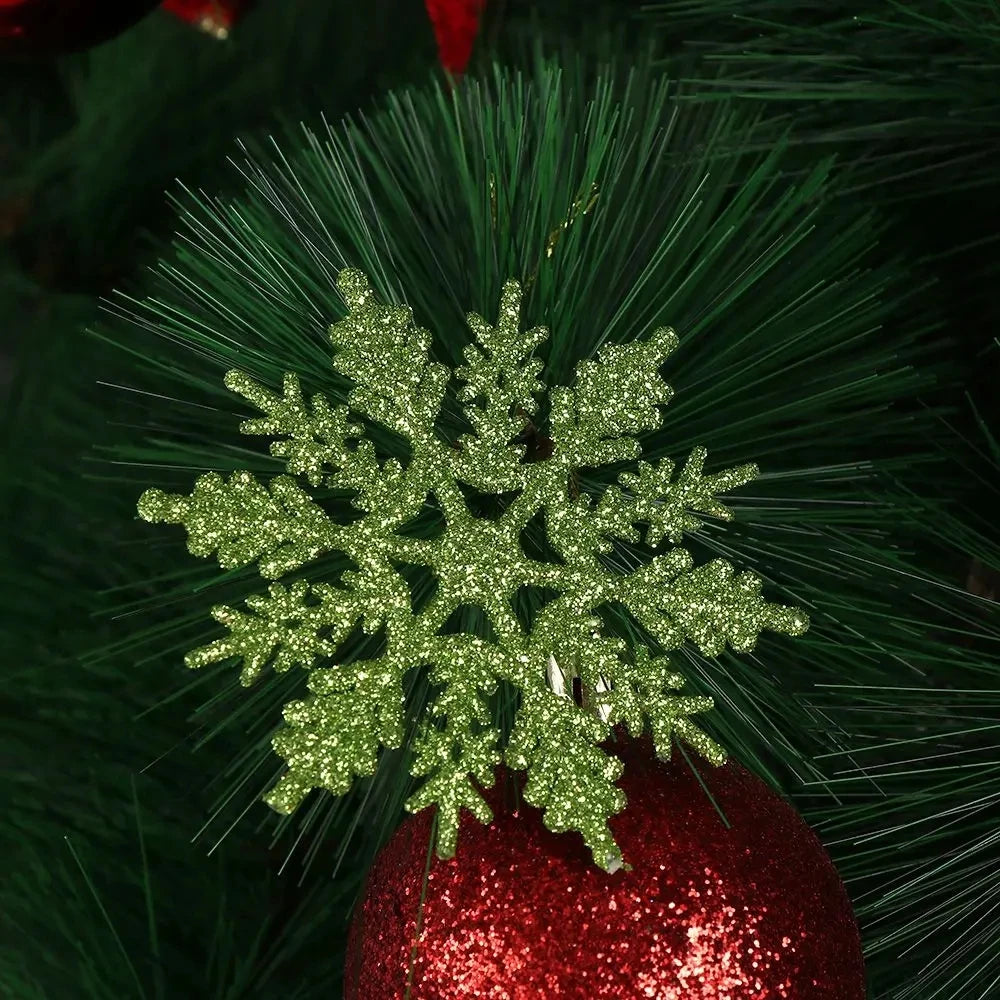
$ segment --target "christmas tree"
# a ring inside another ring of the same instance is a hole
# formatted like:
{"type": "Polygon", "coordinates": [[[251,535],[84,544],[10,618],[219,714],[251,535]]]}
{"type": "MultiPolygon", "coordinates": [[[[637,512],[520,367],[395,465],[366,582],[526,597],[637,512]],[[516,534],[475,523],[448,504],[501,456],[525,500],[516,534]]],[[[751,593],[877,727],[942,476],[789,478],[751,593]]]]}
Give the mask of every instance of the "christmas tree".
{"type": "Polygon", "coordinates": [[[1000,980],[994,911],[998,548],[992,520],[998,457],[988,389],[996,368],[986,295],[996,260],[982,209],[994,195],[990,93],[997,35],[970,31],[981,3],[897,7],[858,26],[855,11],[782,4],[598,4],[582,20],[571,6],[464,9],[261,3],[216,41],[159,12],[100,47],[48,62],[10,63],[4,310],[17,337],[7,411],[4,731],[8,811],[0,832],[10,874],[0,889],[0,984],[12,997],[227,996],[464,996],[789,996],[986,998],[1000,980]],[[533,885],[534,904],[498,880],[487,904],[468,890],[502,858],[533,885]],[[446,30],[457,23],[477,44],[466,72],[443,76],[436,59],[460,60],[446,30]],[[629,902],[639,888],[663,905],[631,930],[629,902]],[[704,867],[706,898],[668,909],[704,867]],[[159,191],[180,175],[166,211],[159,191]]]}

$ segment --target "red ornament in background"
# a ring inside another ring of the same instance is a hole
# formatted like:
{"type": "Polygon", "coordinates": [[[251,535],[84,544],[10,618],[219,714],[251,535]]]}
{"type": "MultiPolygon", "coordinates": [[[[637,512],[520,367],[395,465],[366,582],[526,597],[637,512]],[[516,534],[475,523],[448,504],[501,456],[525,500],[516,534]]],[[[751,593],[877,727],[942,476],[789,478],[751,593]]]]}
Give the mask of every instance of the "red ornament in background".
{"type": "Polygon", "coordinates": [[[473,997],[506,1000],[861,1000],[866,993],[859,934],[845,890],[822,845],[797,813],[763,783],[735,764],[698,766],[700,775],[731,826],[727,827],[684,760],[677,755],[671,764],[655,761],[645,746],[630,744],[619,751],[627,766],[621,783],[629,798],[626,810],[610,822],[627,867],[610,875],[594,867],[578,835],[555,835],[544,829],[537,809],[501,810],[488,828],[465,814],[454,860],[434,860],[424,884],[432,817],[427,810],[407,820],[376,860],[351,929],[345,987],[346,1000],[460,1000],[473,997]]]}
{"type": "Polygon", "coordinates": [[[480,19],[485,5],[485,0],[425,0],[428,14],[434,29],[441,65],[452,74],[462,74],[468,65],[479,28],[480,19]]]}
{"type": "MultiPolygon", "coordinates": [[[[0,0],[0,54],[55,53],[84,49],[119,34],[157,6],[219,38],[225,38],[253,0],[161,0],[121,0],[0,0]]],[[[486,0],[424,0],[437,42],[440,62],[450,73],[461,74],[467,67],[478,31],[486,0]]]]}
{"type": "Polygon", "coordinates": [[[163,0],[163,9],[215,37],[221,40],[227,38],[234,25],[250,6],[251,0],[163,0]]]}
{"type": "Polygon", "coordinates": [[[83,49],[113,37],[133,24],[158,5],[159,0],[0,0],[0,54],[50,54],[83,49]]]}

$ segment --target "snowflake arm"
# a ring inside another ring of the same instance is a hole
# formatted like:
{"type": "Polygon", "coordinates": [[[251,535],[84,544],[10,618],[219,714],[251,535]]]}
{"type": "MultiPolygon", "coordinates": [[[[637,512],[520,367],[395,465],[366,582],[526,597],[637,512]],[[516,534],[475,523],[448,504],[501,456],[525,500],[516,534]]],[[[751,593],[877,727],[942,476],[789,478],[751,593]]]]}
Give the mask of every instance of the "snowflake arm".
{"type": "Polygon", "coordinates": [[[529,772],[524,796],[527,801],[544,811],[544,824],[555,832],[579,830],[598,864],[605,868],[613,867],[620,854],[608,827],[608,819],[624,807],[625,797],[615,783],[622,773],[622,763],[617,757],[607,755],[599,746],[608,737],[608,727],[595,716],[580,710],[567,698],[561,698],[540,684],[526,691],[505,756],[508,766],[529,772]]]}
{"type": "Polygon", "coordinates": [[[626,472],[618,477],[622,488],[611,487],[605,491],[594,515],[594,529],[638,543],[640,535],[632,526],[638,524],[647,524],[645,544],[655,548],[665,539],[675,544],[681,541],[683,533],[697,530],[702,522],[690,512],[699,512],[724,520],[732,520],[732,512],[716,499],[716,495],[744,485],[757,477],[757,465],[749,464],[735,467],[707,476],[703,472],[707,451],[699,447],[692,451],[676,481],[672,481],[675,464],[665,459],[655,464],[638,461],[636,473],[626,472]]]}
{"type": "Polygon", "coordinates": [[[353,492],[353,504],[363,511],[378,512],[381,519],[399,524],[413,517],[420,508],[422,497],[436,482],[434,452],[404,470],[395,458],[380,463],[371,442],[361,437],[365,428],[351,421],[348,406],[331,407],[323,395],[314,395],[309,408],[304,399],[297,377],[291,373],[285,376],[282,396],[277,395],[240,371],[230,371],[225,378],[226,385],[265,413],[265,417],[246,420],[241,425],[242,433],[258,435],[286,435],[286,439],[270,444],[271,455],[285,459],[290,475],[303,475],[312,486],[326,485],[353,492]],[[347,441],[359,439],[353,446],[347,441]]]}
{"type": "Polygon", "coordinates": [[[187,654],[184,662],[194,669],[232,657],[242,660],[241,683],[249,687],[270,663],[276,672],[283,672],[296,665],[310,670],[317,660],[334,654],[338,644],[347,635],[362,609],[351,595],[328,585],[320,584],[311,588],[302,580],[286,588],[280,584],[272,584],[267,595],[254,595],[246,598],[246,605],[254,614],[247,614],[223,605],[212,609],[212,617],[230,630],[228,635],[187,654]],[[319,601],[306,602],[310,594],[319,601]]]}
{"type": "Polygon", "coordinates": [[[287,703],[284,712],[285,726],[276,733],[272,741],[275,752],[287,762],[288,770],[264,799],[276,812],[292,813],[314,788],[323,788],[338,796],[346,793],[357,777],[370,776],[376,771],[380,747],[394,748],[401,745],[404,733],[401,678],[406,669],[397,664],[394,668],[382,658],[312,671],[309,682],[311,697],[287,703]]]}
{"type": "Polygon", "coordinates": [[[543,363],[530,355],[547,337],[547,329],[540,327],[521,333],[519,323],[521,288],[515,281],[504,284],[498,323],[493,327],[477,314],[468,315],[468,323],[476,341],[464,349],[466,364],[456,371],[456,376],[464,383],[458,396],[476,433],[460,438],[457,474],[476,488],[499,491],[512,489],[522,478],[520,463],[525,448],[510,443],[524,428],[524,418],[534,414],[536,407],[535,397],[545,388],[538,378],[543,363]]]}
{"type": "Polygon", "coordinates": [[[762,596],[762,581],[756,574],[747,571],[737,574],[728,562],[718,559],[695,569],[678,579],[670,591],[661,596],[660,602],[664,610],[707,657],[717,655],[728,645],[739,654],[754,650],[761,633],[768,630],[794,636],[804,634],[808,627],[808,619],[800,609],[768,603],[762,596]]]}
{"type": "Polygon", "coordinates": [[[359,570],[344,572],[343,583],[361,611],[363,628],[369,634],[375,634],[384,624],[391,639],[409,632],[412,610],[411,595],[407,584],[376,549],[359,553],[359,570]]]}
{"type": "Polygon", "coordinates": [[[675,736],[694,748],[706,759],[716,765],[724,764],[726,756],[725,750],[694,724],[690,719],[690,715],[710,711],[713,707],[713,699],[709,697],[680,695],[673,693],[684,687],[684,678],[670,669],[670,660],[665,657],[652,657],[646,647],[636,649],[636,661],[634,669],[634,680],[650,723],[652,737],[658,754],[668,760],[672,751],[672,740],[675,736]]]}
{"type": "Polygon", "coordinates": [[[659,375],[659,368],[678,343],[676,334],[668,328],[659,328],[648,340],[605,347],[595,359],[581,362],[576,369],[575,387],[554,389],[551,394],[552,407],[551,418],[557,460],[570,467],[599,466],[636,458],[641,450],[634,434],[657,428],[663,419],[659,409],[670,401],[674,392],[659,375]]]}
{"type": "Polygon", "coordinates": [[[319,607],[310,607],[304,602],[310,586],[299,581],[287,589],[279,583],[271,584],[267,597],[257,593],[246,599],[247,607],[256,614],[247,614],[223,604],[212,608],[212,618],[230,630],[227,636],[193,650],[184,657],[184,662],[194,670],[236,656],[243,664],[239,682],[246,686],[252,684],[273,660],[276,673],[297,666],[311,668],[317,657],[333,655],[337,644],[319,637],[321,618],[319,607]]]}
{"type": "Polygon", "coordinates": [[[695,568],[686,550],[674,549],[622,579],[618,589],[619,599],[666,649],[677,649],[688,639],[706,656],[718,656],[728,645],[738,653],[753,651],[762,632],[768,630],[794,636],[803,634],[808,629],[808,618],[800,609],[767,603],[761,593],[761,579],[749,571],[736,575],[731,565],[721,558],[695,568]]]}
{"type": "MultiPolygon", "coordinates": [[[[492,784],[495,766],[501,759],[497,746],[497,735],[488,704],[483,694],[485,687],[495,688],[493,672],[471,670],[459,679],[451,678],[440,667],[431,672],[430,682],[447,686],[433,702],[414,744],[415,761],[410,773],[426,780],[406,804],[413,813],[432,804],[438,809],[437,849],[440,856],[451,857],[455,853],[461,808],[466,808],[482,822],[490,822],[492,812],[473,783],[473,779],[483,786],[492,784]]],[[[478,660],[485,667],[483,660],[474,655],[465,661],[478,660]]]]}
{"type": "Polygon", "coordinates": [[[562,556],[581,568],[585,564],[593,573],[600,566],[598,555],[610,552],[613,546],[610,540],[612,535],[638,541],[640,536],[631,526],[628,518],[621,517],[619,511],[607,512],[601,519],[591,497],[587,495],[571,498],[567,497],[565,485],[548,481],[539,483],[539,503],[545,507],[547,534],[554,547],[562,556]]]}
{"type": "Polygon", "coordinates": [[[366,277],[356,270],[346,269],[340,273],[337,286],[350,310],[344,319],[330,327],[331,342],[338,349],[333,368],[356,383],[348,398],[351,408],[403,436],[417,449],[435,442],[433,427],[449,378],[449,371],[445,366],[430,361],[428,356],[431,340],[428,331],[415,326],[410,308],[389,306],[378,302],[366,277]]]}
{"type": "MultiPolygon", "coordinates": [[[[714,702],[708,697],[678,695],[673,693],[684,686],[684,677],[669,669],[670,661],[665,657],[652,658],[646,646],[637,646],[634,665],[623,659],[625,641],[606,638],[593,632],[599,620],[580,621],[580,627],[565,629],[563,634],[578,637],[573,645],[563,642],[559,659],[553,658],[551,662],[564,676],[560,688],[569,689],[564,678],[576,676],[582,681],[590,706],[609,727],[623,721],[636,737],[643,732],[648,720],[658,752],[669,758],[672,735],[682,739],[715,765],[725,761],[725,751],[690,721],[690,715],[711,710],[714,702]]],[[[550,619],[541,626],[548,633],[558,632],[557,621],[566,614],[550,610],[558,601],[544,611],[540,619],[550,619]]],[[[551,640],[542,639],[542,646],[551,645],[551,640]]]]}
{"type": "Polygon", "coordinates": [[[272,442],[270,449],[272,455],[285,459],[288,472],[293,475],[303,475],[312,486],[320,486],[324,481],[324,472],[340,470],[350,462],[351,452],[344,439],[359,436],[364,429],[359,425],[350,423],[348,406],[332,407],[323,395],[315,395],[312,399],[311,412],[303,396],[297,375],[285,374],[282,396],[275,394],[242,372],[234,370],[227,373],[225,383],[228,388],[246,399],[267,416],[244,421],[240,428],[242,433],[250,435],[286,435],[286,440],[272,442]]]}
{"type": "Polygon", "coordinates": [[[258,561],[261,574],[266,578],[275,579],[338,547],[342,532],[290,477],[282,476],[272,481],[269,488],[262,485],[247,471],[232,474],[228,483],[218,474],[210,473],[199,478],[190,497],[166,494],[158,489],[147,490],[139,500],[138,512],[146,521],[184,524],[188,532],[188,548],[194,555],[208,556],[215,552],[222,568],[236,568],[258,561]]]}

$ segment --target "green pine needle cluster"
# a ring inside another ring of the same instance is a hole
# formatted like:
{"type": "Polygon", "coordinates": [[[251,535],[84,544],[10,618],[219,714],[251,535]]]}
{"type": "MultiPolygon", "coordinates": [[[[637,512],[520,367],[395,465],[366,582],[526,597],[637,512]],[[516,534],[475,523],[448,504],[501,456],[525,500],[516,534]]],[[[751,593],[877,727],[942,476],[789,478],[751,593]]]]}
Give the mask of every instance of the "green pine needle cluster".
{"type": "MultiPolygon", "coordinates": [[[[896,671],[886,670],[883,683],[844,683],[817,688],[810,700],[811,709],[841,736],[819,762],[828,776],[824,785],[838,797],[839,805],[817,820],[817,828],[835,854],[868,938],[867,954],[872,996],[906,1000],[940,997],[990,996],[1000,979],[1000,960],[993,945],[1000,933],[994,877],[998,862],[996,814],[1000,804],[1000,763],[995,752],[1000,731],[1000,604],[1000,549],[991,519],[947,498],[955,483],[968,479],[982,492],[982,512],[994,511],[1000,499],[1000,448],[989,427],[982,423],[973,437],[949,425],[942,439],[946,461],[940,482],[915,494],[913,483],[897,482],[892,489],[899,504],[913,510],[923,535],[922,558],[904,570],[908,615],[898,617],[897,628],[905,647],[896,671]],[[958,586],[927,568],[936,549],[938,565],[949,567],[958,586]]],[[[981,360],[996,373],[996,350],[981,360]]],[[[871,564],[873,574],[885,568],[885,560],[871,564]]]]}
{"type": "Polygon", "coordinates": [[[945,196],[969,188],[988,198],[998,146],[993,96],[1000,85],[1000,8],[995,0],[886,0],[878,5],[850,0],[820,4],[800,0],[659,0],[644,7],[642,16],[672,43],[664,48],[664,68],[682,67],[702,99],[733,98],[767,108],[769,116],[795,120],[796,137],[809,149],[829,148],[860,167],[857,184],[887,186],[882,198],[945,196]]]}

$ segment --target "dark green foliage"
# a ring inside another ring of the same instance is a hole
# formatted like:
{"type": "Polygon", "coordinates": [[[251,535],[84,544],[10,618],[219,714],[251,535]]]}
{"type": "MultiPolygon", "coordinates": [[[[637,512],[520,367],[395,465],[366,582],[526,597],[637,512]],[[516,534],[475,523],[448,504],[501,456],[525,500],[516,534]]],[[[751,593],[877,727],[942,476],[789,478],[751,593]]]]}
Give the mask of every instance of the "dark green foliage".
{"type": "MultiPolygon", "coordinates": [[[[857,911],[870,930],[869,960],[874,996],[905,1000],[991,996],[1000,978],[1000,960],[994,944],[1000,937],[995,875],[999,861],[996,815],[1000,804],[1000,767],[996,750],[1000,727],[1000,539],[994,521],[1000,497],[1000,447],[975,406],[969,406],[978,432],[967,438],[951,425],[942,439],[946,459],[940,479],[930,484],[897,484],[898,495],[907,505],[922,504],[922,560],[909,570],[914,618],[907,624],[900,621],[900,648],[906,648],[905,669],[884,684],[817,691],[810,704],[830,726],[842,728],[842,746],[820,762],[840,803],[820,821],[819,830],[841,859],[840,869],[854,886],[857,911]],[[968,482],[979,504],[946,502],[958,481],[968,482]],[[927,588],[927,565],[946,567],[940,585],[927,588]],[[896,851],[883,852],[890,841],[896,851]]],[[[996,378],[996,350],[984,353],[983,362],[996,378]]]]}
{"type": "MultiPolygon", "coordinates": [[[[960,140],[971,154],[976,130],[996,122],[991,95],[1000,76],[1000,8],[994,0],[886,0],[878,4],[855,2],[820,3],[807,0],[660,0],[645,6],[644,13],[670,43],[663,51],[696,56],[701,69],[722,70],[717,89],[786,106],[793,103],[820,137],[825,128],[836,141],[880,142],[889,137],[919,138],[944,150],[949,140],[960,140]]],[[[977,144],[976,160],[986,166],[988,139],[977,144]]]]}
{"type": "Polygon", "coordinates": [[[16,246],[29,262],[44,269],[60,286],[91,289],[132,270],[131,256],[143,246],[143,227],[165,222],[163,191],[179,177],[209,181],[221,176],[235,134],[276,125],[322,108],[334,115],[357,106],[372,92],[424,73],[433,61],[433,37],[420,0],[373,0],[367,4],[287,0],[259,5],[224,46],[166,14],[156,13],[113,42],[47,67],[34,64],[31,84],[10,89],[10,128],[34,118],[34,133],[10,136],[14,169],[8,181],[18,196],[30,199],[30,211],[19,228],[16,246]],[[62,93],[63,114],[53,116],[51,90],[62,93]]]}
{"type": "MultiPolygon", "coordinates": [[[[702,99],[736,99],[753,109],[763,109],[778,122],[789,124],[806,160],[822,152],[835,152],[854,174],[847,196],[875,199],[894,217],[894,238],[907,247],[910,259],[924,259],[943,282],[936,303],[973,353],[995,333],[1000,317],[992,290],[1000,278],[1000,251],[995,220],[1000,210],[1000,187],[996,165],[1000,152],[1000,5],[994,0],[845,0],[833,4],[808,0],[660,0],[644,7],[643,18],[662,37],[662,65],[690,80],[702,99]]],[[[982,405],[992,407],[996,393],[980,367],[974,367],[968,378],[982,405]]]]}

